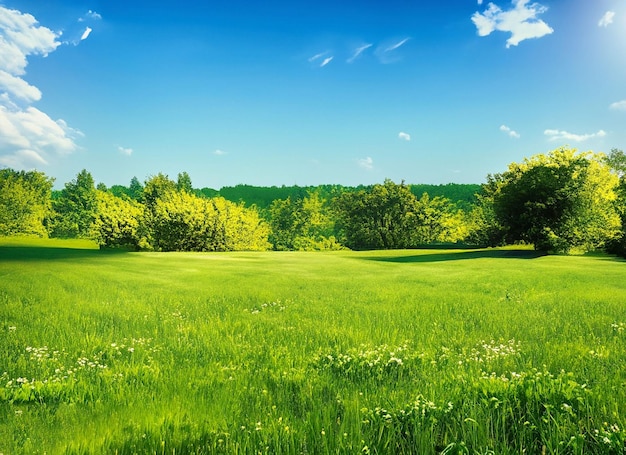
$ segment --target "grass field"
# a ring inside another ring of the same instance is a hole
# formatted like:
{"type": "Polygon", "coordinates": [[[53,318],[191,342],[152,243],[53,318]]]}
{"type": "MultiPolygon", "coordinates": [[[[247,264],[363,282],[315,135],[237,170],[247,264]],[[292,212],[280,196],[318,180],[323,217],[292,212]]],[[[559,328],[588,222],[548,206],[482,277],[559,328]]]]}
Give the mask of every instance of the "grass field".
{"type": "Polygon", "coordinates": [[[269,454],[385,453],[448,454],[623,454],[626,440],[626,262],[607,256],[543,256],[521,249],[303,253],[149,253],[101,252],[88,242],[15,239],[0,239],[0,454],[202,453],[269,454]]]}

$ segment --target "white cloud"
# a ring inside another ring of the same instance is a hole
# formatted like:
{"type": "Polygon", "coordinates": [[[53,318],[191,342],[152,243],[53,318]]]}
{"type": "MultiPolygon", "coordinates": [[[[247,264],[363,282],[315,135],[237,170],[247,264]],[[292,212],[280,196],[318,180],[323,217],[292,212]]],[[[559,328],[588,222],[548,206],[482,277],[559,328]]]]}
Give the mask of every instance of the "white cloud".
{"type": "Polygon", "coordinates": [[[127,156],[131,156],[134,150],[131,148],[127,148],[120,146],[117,147],[117,148],[120,153],[127,156]]]}
{"type": "Polygon", "coordinates": [[[613,23],[614,15],[615,17],[615,12],[611,11],[607,11],[599,21],[598,26],[602,27],[606,27],[611,24],[613,23]]]}
{"type": "Polygon", "coordinates": [[[314,55],[308,59],[309,62],[313,62],[323,57],[328,54],[328,51],[324,51],[326,52],[319,53],[314,55]]]}
{"type": "Polygon", "coordinates": [[[367,157],[362,159],[357,160],[358,165],[363,168],[367,170],[372,170],[373,168],[373,160],[371,157],[367,157]]]}
{"type": "Polygon", "coordinates": [[[394,63],[400,60],[401,58],[399,54],[398,49],[406,44],[411,38],[405,38],[397,42],[396,40],[392,42],[388,41],[379,45],[375,50],[375,54],[379,60],[383,64],[387,64],[394,63]]]}
{"type": "Polygon", "coordinates": [[[334,56],[331,56],[326,58],[321,62],[320,67],[323,67],[327,65],[333,60],[334,56]]]}
{"type": "Polygon", "coordinates": [[[404,132],[400,132],[398,135],[398,138],[406,141],[410,141],[411,139],[411,138],[410,134],[404,132]]]}
{"type": "Polygon", "coordinates": [[[29,57],[34,55],[45,56],[54,51],[62,43],[57,39],[62,35],[40,25],[32,15],[0,6],[0,164],[17,168],[31,168],[47,164],[56,156],[70,154],[78,149],[74,139],[83,135],[80,131],[70,128],[64,120],[52,120],[47,114],[30,105],[41,99],[42,94],[38,88],[28,83],[24,78],[29,57]]]}
{"type": "Polygon", "coordinates": [[[626,100],[622,100],[622,101],[615,102],[610,105],[610,109],[617,110],[626,111],[626,100]]]}
{"type": "Polygon", "coordinates": [[[227,154],[228,153],[224,151],[219,149],[217,149],[212,153],[217,156],[222,156],[227,154]]]}
{"type": "Polygon", "coordinates": [[[62,120],[54,121],[48,115],[33,107],[28,107],[22,110],[4,106],[0,106],[0,163],[11,167],[27,169],[43,164],[47,164],[53,156],[66,155],[76,151],[78,147],[75,142],[76,137],[83,136],[81,132],[71,128],[62,120]]]}
{"type": "Polygon", "coordinates": [[[576,134],[565,131],[551,129],[547,129],[544,131],[544,135],[548,136],[550,141],[569,141],[582,142],[593,138],[606,136],[606,132],[602,130],[597,131],[599,132],[588,134],[576,134]]]}
{"type": "Polygon", "coordinates": [[[82,41],[88,38],[89,35],[91,34],[92,30],[90,27],[86,27],[86,28],[80,38],[81,42],[82,41]]]}
{"type": "Polygon", "coordinates": [[[23,75],[27,64],[27,57],[31,55],[39,55],[46,56],[61,44],[57,39],[61,35],[41,26],[32,15],[26,14],[0,6],[0,69],[16,76],[23,75]]]}
{"type": "Polygon", "coordinates": [[[329,54],[330,51],[326,51],[314,55],[307,60],[311,63],[317,63],[318,60],[322,59],[324,59],[320,62],[319,67],[323,67],[330,63],[333,60],[334,56],[330,56],[325,58],[324,57],[329,54]]]}
{"type": "Polygon", "coordinates": [[[353,54],[347,61],[347,63],[352,63],[366,50],[373,46],[372,44],[365,44],[356,48],[353,54]]]}
{"type": "Polygon", "coordinates": [[[31,85],[22,78],[12,75],[0,69],[0,90],[4,90],[7,95],[8,96],[12,95],[17,98],[27,102],[39,101],[42,95],[40,91],[37,87],[31,85]]]}
{"type": "Polygon", "coordinates": [[[390,52],[395,50],[404,45],[410,38],[405,38],[400,41],[388,47],[383,51],[387,52],[390,52]]]}
{"type": "Polygon", "coordinates": [[[102,19],[102,16],[98,13],[90,10],[82,16],[78,18],[76,24],[70,26],[68,30],[65,30],[63,36],[66,37],[63,44],[71,44],[76,46],[86,39],[90,36],[96,23],[102,19]]]}
{"type": "Polygon", "coordinates": [[[489,3],[488,7],[483,13],[475,12],[471,18],[476,27],[479,36],[487,36],[494,31],[498,31],[507,32],[512,34],[506,42],[506,47],[516,46],[523,40],[542,37],[555,31],[547,24],[537,17],[547,11],[547,7],[537,3],[528,4],[530,0],[512,0],[513,8],[505,11],[493,3],[489,3]]]}
{"type": "Polygon", "coordinates": [[[85,17],[93,19],[98,20],[102,19],[102,16],[98,13],[94,11],[90,10],[86,13],[85,17]]]}
{"type": "Polygon", "coordinates": [[[517,138],[516,139],[521,137],[520,134],[513,130],[509,127],[505,125],[502,125],[499,127],[500,131],[507,133],[510,137],[515,138],[517,138]]]}

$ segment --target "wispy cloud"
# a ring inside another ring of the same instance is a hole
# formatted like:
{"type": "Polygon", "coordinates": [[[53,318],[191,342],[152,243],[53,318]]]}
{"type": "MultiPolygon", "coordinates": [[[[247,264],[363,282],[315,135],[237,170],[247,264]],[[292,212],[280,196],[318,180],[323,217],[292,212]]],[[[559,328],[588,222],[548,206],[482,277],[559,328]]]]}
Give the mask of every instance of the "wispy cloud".
{"type": "Polygon", "coordinates": [[[133,153],[133,149],[131,148],[127,148],[120,146],[117,147],[117,148],[120,153],[127,156],[131,156],[133,153]]]}
{"type": "Polygon", "coordinates": [[[548,8],[538,3],[533,3],[529,4],[529,0],[512,0],[513,8],[505,11],[493,3],[489,3],[487,8],[483,13],[475,12],[471,19],[476,27],[479,36],[488,36],[494,31],[500,31],[512,34],[506,42],[506,47],[515,46],[526,39],[539,38],[552,33],[554,30],[546,23],[537,16],[546,12],[548,8]]]}
{"type": "Polygon", "coordinates": [[[500,131],[504,132],[509,136],[517,139],[521,137],[519,133],[509,127],[505,125],[502,125],[499,127],[500,131]]]}
{"type": "Polygon", "coordinates": [[[90,10],[86,13],[77,19],[75,24],[74,24],[64,31],[63,36],[65,37],[64,44],[72,44],[76,46],[88,38],[91,34],[96,23],[103,19],[99,13],[90,10]]]}
{"type": "Polygon", "coordinates": [[[399,48],[408,42],[410,38],[405,38],[400,41],[388,47],[383,51],[388,52],[390,52],[395,50],[399,48]]]}
{"type": "Polygon", "coordinates": [[[40,100],[42,95],[40,90],[27,82],[24,78],[29,57],[35,55],[47,56],[62,44],[59,39],[61,34],[40,25],[32,15],[0,6],[0,164],[20,169],[28,169],[48,164],[54,156],[69,154],[78,149],[75,140],[84,135],[79,131],[70,127],[61,119],[55,121],[46,114],[30,104],[40,100]]]}
{"type": "Polygon", "coordinates": [[[216,149],[213,153],[213,155],[219,156],[223,156],[228,154],[229,153],[220,149],[216,149]]]}
{"type": "Polygon", "coordinates": [[[602,27],[606,27],[611,24],[613,23],[614,15],[615,17],[615,12],[611,11],[607,11],[598,22],[598,26],[602,27]]]}
{"type": "Polygon", "coordinates": [[[552,129],[547,129],[544,131],[544,135],[548,136],[550,141],[569,141],[582,142],[593,138],[606,136],[606,132],[602,130],[597,131],[599,132],[588,134],[576,134],[565,131],[558,130],[552,129]]]}
{"type": "Polygon", "coordinates": [[[622,101],[615,102],[610,105],[610,109],[624,111],[626,111],[626,100],[622,100],[622,101]]]}
{"type": "Polygon", "coordinates": [[[80,38],[81,42],[82,41],[88,38],[88,37],[91,33],[92,32],[92,28],[88,27],[86,27],[83,33],[80,38]]]}
{"type": "Polygon", "coordinates": [[[85,18],[87,18],[95,20],[101,20],[102,18],[102,16],[98,13],[94,11],[90,10],[85,14],[85,18]]]}
{"type": "Polygon", "coordinates": [[[399,41],[395,41],[391,42],[390,41],[384,42],[377,46],[375,53],[380,63],[387,64],[394,63],[401,60],[401,56],[397,50],[406,44],[410,40],[411,39],[407,37],[399,41]]]}
{"type": "Polygon", "coordinates": [[[330,51],[326,51],[314,55],[307,60],[312,63],[328,54],[329,52],[330,51]]]}
{"type": "Polygon", "coordinates": [[[367,157],[362,159],[357,160],[357,164],[362,168],[368,170],[372,170],[374,166],[373,165],[373,160],[371,157],[367,157]]]}
{"type": "Polygon", "coordinates": [[[323,67],[327,65],[333,60],[334,56],[330,56],[326,58],[320,63],[320,67],[323,67]]]}
{"type": "Polygon", "coordinates": [[[352,63],[366,50],[373,46],[373,44],[365,44],[356,48],[353,54],[347,61],[347,63],[352,63]]]}
{"type": "Polygon", "coordinates": [[[319,61],[319,67],[323,67],[327,65],[333,60],[334,56],[331,55],[329,56],[330,51],[326,51],[314,55],[307,60],[310,61],[308,62],[317,64],[319,61]]]}
{"type": "Polygon", "coordinates": [[[399,132],[398,137],[398,138],[406,141],[410,141],[411,139],[411,135],[405,132],[399,132]]]}

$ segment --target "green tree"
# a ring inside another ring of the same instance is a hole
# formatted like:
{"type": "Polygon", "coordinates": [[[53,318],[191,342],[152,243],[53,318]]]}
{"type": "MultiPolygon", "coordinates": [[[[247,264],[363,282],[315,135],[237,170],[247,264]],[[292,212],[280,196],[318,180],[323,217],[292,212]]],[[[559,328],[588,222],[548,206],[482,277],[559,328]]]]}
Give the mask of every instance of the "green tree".
{"type": "Polygon", "coordinates": [[[178,173],[176,187],[178,191],[184,191],[191,194],[193,191],[192,182],[190,177],[188,173],[186,172],[178,173]]]}
{"type": "Polygon", "coordinates": [[[487,187],[493,200],[493,207],[498,223],[503,227],[506,241],[510,243],[521,241],[534,244],[536,249],[557,252],[586,251],[603,246],[606,241],[615,237],[619,231],[619,218],[615,208],[617,177],[606,164],[602,155],[589,152],[580,153],[572,149],[557,149],[546,155],[536,155],[519,163],[512,163],[506,172],[490,176],[487,187]]]}
{"type": "Polygon", "coordinates": [[[51,212],[51,194],[53,179],[47,177],[44,173],[35,171],[16,171],[8,168],[0,170],[0,236],[17,235],[28,235],[47,236],[47,231],[45,223],[51,212]]]}
{"type": "Polygon", "coordinates": [[[416,218],[415,229],[411,234],[410,246],[424,245],[435,243],[453,243],[464,239],[468,234],[467,224],[465,219],[464,212],[460,209],[448,199],[440,196],[430,198],[428,194],[424,193],[417,203],[415,211],[416,218]]]}
{"type": "Polygon", "coordinates": [[[145,218],[152,248],[163,251],[224,251],[247,250],[266,250],[269,246],[268,238],[269,230],[267,226],[260,218],[256,210],[247,208],[240,204],[233,203],[221,198],[205,199],[186,192],[171,191],[155,201],[150,217],[145,218]]]}
{"type": "Polygon", "coordinates": [[[345,239],[345,245],[352,249],[390,249],[405,248],[413,246],[415,240],[414,235],[418,226],[418,200],[411,192],[408,186],[403,183],[399,185],[389,180],[385,180],[384,184],[378,184],[367,190],[344,193],[336,199],[335,203],[339,225],[345,239]]]}
{"type": "Polygon", "coordinates": [[[275,200],[269,208],[271,233],[270,240],[275,250],[303,250],[307,251],[322,250],[334,250],[343,248],[334,237],[334,222],[330,214],[330,210],[325,200],[321,198],[318,191],[310,191],[306,197],[300,198],[290,196],[283,200],[275,200]]]}
{"type": "Polygon", "coordinates": [[[504,227],[499,222],[494,209],[494,195],[497,189],[497,184],[495,179],[490,174],[487,178],[487,183],[483,184],[480,191],[476,196],[476,202],[472,207],[466,218],[468,234],[465,239],[468,243],[485,247],[486,246],[494,247],[506,244],[504,227]]]}
{"type": "Polygon", "coordinates": [[[131,199],[121,198],[115,196],[109,192],[97,191],[96,195],[97,205],[97,210],[95,218],[91,228],[91,236],[100,246],[100,248],[121,248],[138,249],[141,243],[140,228],[140,224],[142,220],[143,210],[141,204],[131,199]]]}
{"type": "Polygon", "coordinates": [[[621,150],[613,148],[606,158],[606,163],[619,178],[619,183],[617,191],[616,208],[621,220],[621,228],[618,236],[607,244],[607,251],[621,256],[626,257],[626,154],[621,150]]]}
{"type": "Polygon", "coordinates": [[[72,181],[65,184],[65,188],[61,192],[59,198],[53,202],[53,207],[55,214],[51,223],[51,235],[57,237],[88,237],[97,210],[96,189],[94,185],[94,180],[90,173],[83,169],[72,181]]]}
{"type": "Polygon", "coordinates": [[[129,186],[129,191],[128,193],[130,197],[136,201],[142,201],[144,188],[138,178],[134,176],[131,180],[129,186]]]}
{"type": "Polygon", "coordinates": [[[151,176],[145,183],[142,195],[143,201],[148,211],[152,211],[158,199],[162,199],[168,194],[177,190],[176,183],[170,180],[168,176],[160,173],[155,176],[151,176]]]}

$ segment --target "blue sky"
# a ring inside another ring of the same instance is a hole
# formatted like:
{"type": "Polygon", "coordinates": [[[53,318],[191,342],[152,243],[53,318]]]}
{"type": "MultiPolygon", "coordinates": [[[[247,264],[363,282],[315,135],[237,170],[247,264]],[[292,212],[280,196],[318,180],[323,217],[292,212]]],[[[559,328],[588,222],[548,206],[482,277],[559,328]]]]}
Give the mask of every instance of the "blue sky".
{"type": "Polygon", "coordinates": [[[134,175],[143,180],[161,171],[174,178],[182,171],[188,172],[195,187],[219,187],[238,184],[266,185],[369,184],[389,179],[411,183],[483,183],[487,174],[504,171],[509,163],[566,145],[580,150],[609,151],[613,148],[626,149],[626,0],[530,0],[368,1],[282,1],[46,0],[0,0],[0,166],[40,170],[55,178],[57,189],[86,167],[98,183],[127,184],[134,175]]]}

